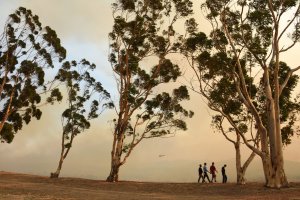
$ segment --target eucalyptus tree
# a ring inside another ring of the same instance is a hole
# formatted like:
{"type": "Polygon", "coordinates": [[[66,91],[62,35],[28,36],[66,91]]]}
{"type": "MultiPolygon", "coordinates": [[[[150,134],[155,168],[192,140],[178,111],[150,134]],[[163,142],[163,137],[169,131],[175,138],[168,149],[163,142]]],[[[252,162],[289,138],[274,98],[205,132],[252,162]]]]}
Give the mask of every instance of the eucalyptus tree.
{"type": "Polygon", "coordinates": [[[169,1],[159,0],[120,0],[113,4],[113,11],[114,23],[112,32],[109,34],[111,43],[110,61],[116,78],[119,97],[119,102],[115,105],[117,117],[114,121],[113,141],[111,155],[111,169],[107,181],[118,181],[119,168],[124,164],[136,146],[144,139],[159,137],[163,137],[175,134],[177,130],[186,130],[185,118],[192,117],[193,113],[184,109],[180,103],[184,100],[189,100],[189,95],[186,87],[182,86],[174,89],[172,93],[163,88],[168,83],[177,79],[181,74],[179,67],[166,57],[176,51],[180,45],[178,38],[181,37],[175,30],[174,26],[177,21],[188,16],[192,13],[192,3],[188,0],[173,0],[169,1]],[[165,92],[158,93],[159,90],[165,90],[165,92]]]}
{"type": "MultiPolygon", "coordinates": [[[[296,0],[285,1],[279,0],[269,0],[265,1],[257,0],[250,1],[242,0],[207,0],[202,7],[206,13],[207,18],[211,23],[213,29],[211,36],[215,42],[214,46],[216,51],[223,54],[224,58],[229,58],[233,61],[225,70],[231,74],[231,79],[238,94],[238,98],[243,105],[253,117],[260,141],[260,148],[258,148],[247,140],[244,134],[239,134],[242,138],[244,143],[262,159],[263,166],[266,182],[266,186],[278,188],[289,185],[285,174],[284,165],[283,152],[282,148],[283,144],[282,138],[284,133],[290,133],[290,131],[282,131],[282,124],[285,110],[281,102],[281,98],[286,98],[290,101],[292,95],[285,97],[283,92],[287,87],[292,79],[295,72],[300,69],[300,66],[293,66],[285,70],[281,57],[282,53],[286,53],[299,42],[300,34],[299,25],[300,3],[296,0]],[[259,92],[261,103],[260,106],[252,95],[248,82],[248,76],[258,88],[262,88],[259,92]]],[[[234,129],[238,129],[234,121],[230,122],[234,129]]],[[[290,123],[293,124],[293,119],[290,118],[290,123]]],[[[292,94],[293,86],[289,92],[292,94]]]]}
{"type": "MultiPolygon", "coordinates": [[[[3,32],[0,36],[0,103],[1,107],[0,112],[0,141],[9,143],[13,140],[14,136],[22,127],[24,121],[27,125],[33,117],[39,120],[43,112],[37,106],[41,101],[41,94],[49,89],[45,81],[45,71],[54,67],[54,63],[58,61],[61,62],[66,57],[66,50],[61,46],[60,39],[57,37],[56,32],[47,26],[43,27],[39,20],[38,16],[34,15],[31,10],[21,7],[8,17],[3,32]]],[[[61,94],[57,89],[53,89],[51,96],[51,100],[61,100],[61,94]]]]}
{"type": "Polygon", "coordinates": [[[91,76],[90,72],[94,70],[96,66],[88,61],[84,59],[78,63],[75,61],[69,62],[65,62],[60,69],[58,74],[56,77],[57,80],[65,84],[67,92],[67,101],[68,105],[64,112],[62,113],[61,120],[63,128],[61,140],[61,150],[60,157],[57,169],[54,173],[51,173],[51,178],[58,178],[63,164],[63,162],[66,158],[73,144],[75,137],[79,134],[90,128],[90,121],[98,117],[107,106],[113,106],[107,101],[110,97],[110,94],[104,89],[101,83],[96,81],[96,79],[91,76]],[[99,108],[100,105],[103,108],[99,108]]]}
{"type": "MultiPolygon", "coordinates": [[[[231,79],[231,75],[228,71],[228,67],[234,62],[230,58],[226,57],[226,54],[220,53],[214,54],[214,41],[203,33],[197,31],[197,24],[194,19],[188,19],[186,23],[187,36],[184,40],[184,44],[181,49],[181,52],[185,57],[193,75],[188,85],[190,86],[191,90],[201,95],[210,109],[214,111],[214,115],[212,117],[212,124],[228,141],[232,143],[235,149],[236,159],[236,164],[237,184],[245,184],[246,181],[245,176],[246,171],[249,165],[255,156],[253,150],[242,165],[241,156],[241,138],[240,134],[248,135],[251,139],[247,140],[254,145],[258,145],[259,138],[257,134],[253,133],[253,129],[248,127],[253,126],[253,121],[251,115],[245,111],[245,108],[239,98],[233,82],[231,79]],[[235,122],[236,129],[232,128],[227,120],[235,122]]],[[[247,86],[252,86],[252,95],[257,94],[257,88],[249,81],[247,86]]]]}
{"type": "MultiPolygon", "coordinates": [[[[194,19],[191,19],[186,22],[187,38],[185,38],[185,45],[180,50],[187,59],[189,65],[194,73],[194,77],[190,83],[191,89],[204,97],[210,109],[218,113],[213,116],[212,123],[225,137],[229,141],[234,145],[236,152],[236,160],[237,182],[239,184],[245,183],[244,175],[248,166],[255,156],[255,151],[251,148],[252,152],[243,165],[241,165],[241,154],[240,150],[241,138],[247,138],[248,144],[262,151],[259,144],[260,140],[260,136],[253,115],[243,103],[239,96],[234,79],[235,65],[235,60],[225,51],[218,50],[226,46],[228,42],[224,34],[220,31],[213,32],[215,38],[210,38],[201,32],[197,33],[197,25],[194,19]]],[[[292,99],[292,93],[298,82],[298,75],[291,75],[291,76],[282,92],[283,94],[279,100],[282,109],[281,114],[281,135],[283,143],[287,145],[291,142],[291,138],[295,131],[295,117],[296,113],[299,109],[298,103],[292,99]]],[[[259,113],[264,125],[267,126],[267,118],[268,114],[265,108],[265,97],[263,89],[263,79],[258,79],[255,85],[255,80],[252,76],[252,68],[255,61],[247,56],[239,58],[243,71],[242,71],[248,93],[259,113]],[[249,66],[249,71],[247,71],[247,66],[249,66]]],[[[290,69],[284,62],[279,62],[280,67],[279,76],[280,82],[284,81],[288,75],[290,69]]],[[[270,80],[274,79],[273,73],[270,73],[270,80]]],[[[269,69],[273,69],[274,65],[272,64],[269,69]]]]}

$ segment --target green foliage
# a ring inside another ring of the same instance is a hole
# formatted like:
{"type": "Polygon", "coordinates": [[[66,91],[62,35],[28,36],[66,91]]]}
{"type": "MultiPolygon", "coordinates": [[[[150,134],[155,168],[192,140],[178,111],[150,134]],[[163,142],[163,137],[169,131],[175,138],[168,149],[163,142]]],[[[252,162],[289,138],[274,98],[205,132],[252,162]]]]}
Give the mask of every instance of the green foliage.
{"type": "Polygon", "coordinates": [[[51,91],[51,95],[47,98],[47,102],[52,104],[56,101],[62,101],[63,97],[61,93],[58,88],[56,88],[51,91]]]}
{"type": "MultiPolygon", "coordinates": [[[[161,0],[148,0],[144,1],[138,0],[118,0],[113,5],[114,23],[112,32],[109,34],[111,51],[109,58],[117,80],[120,97],[116,107],[118,118],[114,120],[115,126],[115,136],[119,138],[126,137],[127,139],[131,138],[131,142],[124,144],[121,151],[129,153],[143,138],[160,137],[173,134],[178,130],[186,130],[187,128],[184,119],[193,116],[192,112],[186,110],[181,106],[181,102],[189,99],[188,90],[184,87],[180,87],[174,90],[172,94],[165,92],[158,94],[155,93],[156,89],[162,87],[167,83],[176,81],[181,74],[179,66],[173,63],[171,59],[166,58],[167,55],[180,49],[182,36],[176,32],[174,24],[180,19],[182,19],[192,14],[192,2],[188,0],[173,0],[169,1],[161,0]],[[152,67],[147,66],[146,58],[150,58],[152,67]]],[[[190,21],[189,24],[191,31],[194,22],[190,21]]]]}
{"type": "MultiPolygon", "coordinates": [[[[81,133],[85,130],[90,128],[90,120],[97,118],[103,109],[99,108],[103,100],[107,101],[110,97],[109,93],[103,88],[101,83],[96,81],[96,79],[91,76],[89,73],[95,69],[95,65],[84,59],[79,62],[74,61],[70,62],[68,61],[63,63],[61,68],[57,74],[56,79],[62,82],[66,85],[68,95],[68,106],[62,114],[63,132],[64,138],[65,148],[71,148],[73,140],[75,136],[81,133]]],[[[56,96],[57,100],[61,98],[60,93],[57,93],[57,91],[53,90],[54,94],[51,96],[56,96]]],[[[109,103],[107,104],[102,104],[103,108],[113,106],[109,103]]]]}
{"type": "MultiPolygon", "coordinates": [[[[184,55],[196,62],[197,69],[194,71],[199,75],[202,86],[201,92],[208,100],[210,107],[221,112],[225,116],[232,122],[234,127],[242,133],[250,130],[249,127],[255,108],[262,121],[264,127],[269,128],[268,119],[270,109],[266,93],[269,86],[272,93],[272,99],[276,102],[275,87],[277,80],[279,85],[283,86],[282,91],[279,95],[278,101],[280,109],[280,118],[282,139],[284,144],[289,144],[291,136],[295,134],[295,113],[299,111],[298,102],[292,99],[294,91],[298,83],[298,75],[291,74],[292,68],[285,63],[280,61],[281,59],[279,55],[293,47],[299,40],[300,34],[299,33],[300,22],[299,1],[295,0],[283,1],[277,0],[273,1],[253,0],[255,1],[235,0],[206,0],[201,7],[206,13],[207,18],[213,27],[210,37],[206,37],[204,33],[198,32],[194,20],[187,22],[187,28],[188,38],[185,38],[185,48],[180,49],[184,55]],[[290,37],[290,43],[282,40],[290,37]],[[196,35],[201,35],[201,40],[197,39],[196,35]],[[250,109],[250,103],[254,105],[254,108],[250,109]],[[266,81],[271,84],[266,86],[266,81]],[[275,48],[283,43],[284,45],[275,48]],[[279,79],[274,79],[276,75],[279,79]],[[268,80],[264,79],[268,76],[268,80]]],[[[220,124],[221,121],[219,117],[214,117],[213,124],[220,124]]]]}
{"type": "MultiPolygon", "coordinates": [[[[196,33],[191,31],[185,39],[185,44],[181,51],[187,58],[193,60],[189,63],[194,63],[193,67],[195,71],[194,72],[200,77],[201,85],[200,93],[207,98],[209,107],[216,111],[219,110],[224,114],[229,116],[236,122],[236,126],[241,128],[240,130],[243,134],[248,128],[248,123],[242,120],[249,119],[248,113],[243,111],[245,108],[238,96],[238,92],[237,92],[233,74],[235,70],[235,64],[232,58],[227,53],[221,50],[228,44],[225,36],[218,30],[214,36],[215,39],[207,37],[203,32],[196,33]],[[215,51],[215,49],[219,49],[222,51],[215,51]]],[[[219,129],[219,125],[222,124],[222,117],[218,114],[212,117],[212,122],[213,126],[219,129]]],[[[245,69],[244,74],[248,79],[248,88],[252,90],[252,95],[256,94],[256,88],[253,84],[253,80],[248,77],[245,69]]]]}
{"type": "MultiPolygon", "coordinates": [[[[22,129],[23,121],[27,124],[31,121],[32,117],[40,119],[42,114],[41,110],[36,106],[41,102],[41,95],[47,88],[45,81],[45,71],[54,67],[54,62],[63,60],[66,56],[66,51],[61,45],[60,40],[57,36],[54,30],[49,27],[43,27],[39,20],[38,16],[34,15],[31,10],[21,7],[10,15],[5,25],[2,37],[0,39],[0,93],[1,97],[0,101],[2,106],[0,112],[0,140],[4,142],[11,142],[15,134],[22,129]]],[[[58,90],[54,90],[48,99],[48,103],[56,100],[60,101],[62,98],[58,90]]]]}
{"type": "MultiPolygon", "coordinates": [[[[14,128],[11,124],[7,123],[6,122],[3,126],[3,127],[1,131],[1,141],[4,142],[4,141],[8,143],[11,143],[13,140],[14,136],[15,135],[11,133],[14,133],[14,128]]],[[[22,124],[22,121],[21,122],[22,124]]]]}
{"type": "MultiPolygon", "coordinates": [[[[190,37],[186,39],[186,46],[190,51],[194,51],[198,49],[199,48],[203,49],[206,48],[210,48],[211,46],[211,40],[209,40],[205,34],[201,32],[197,33],[192,33],[191,30],[190,31],[188,27],[188,29],[187,31],[191,33],[191,35],[190,37]]],[[[194,31],[196,31],[196,29],[191,29],[194,31]]]]}

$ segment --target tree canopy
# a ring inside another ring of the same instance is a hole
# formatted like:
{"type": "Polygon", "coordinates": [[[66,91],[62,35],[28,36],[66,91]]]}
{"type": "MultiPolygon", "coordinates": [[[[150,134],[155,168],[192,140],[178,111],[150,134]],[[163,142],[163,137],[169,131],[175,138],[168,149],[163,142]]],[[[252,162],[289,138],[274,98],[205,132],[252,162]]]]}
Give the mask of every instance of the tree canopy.
{"type": "Polygon", "coordinates": [[[51,173],[51,178],[58,178],[63,162],[66,158],[73,144],[74,139],[78,134],[82,133],[91,126],[90,121],[97,118],[105,108],[114,106],[109,101],[110,95],[103,87],[101,83],[97,81],[90,73],[95,69],[96,65],[84,59],[79,62],[73,61],[70,62],[68,61],[63,64],[55,78],[64,84],[67,90],[67,108],[62,112],[61,120],[63,128],[62,135],[62,141],[61,152],[58,167],[55,173],[51,173]]]}
{"type": "MultiPolygon", "coordinates": [[[[15,134],[22,128],[24,121],[27,125],[33,117],[40,120],[42,113],[37,106],[42,101],[41,94],[49,89],[45,81],[45,70],[54,67],[54,62],[58,61],[61,62],[66,56],[66,51],[61,45],[60,39],[57,36],[55,31],[48,26],[43,27],[39,20],[38,16],[35,15],[28,9],[21,7],[10,15],[5,25],[3,33],[0,36],[0,102],[1,106],[0,115],[0,140],[10,143],[13,139],[15,134]]],[[[51,100],[61,100],[62,97],[59,91],[56,89],[51,91],[51,100]]]]}
{"type": "Polygon", "coordinates": [[[167,57],[170,53],[178,51],[180,35],[174,30],[174,25],[178,20],[186,17],[192,13],[192,2],[185,0],[175,0],[169,1],[157,0],[151,1],[147,0],[127,1],[120,0],[113,4],[114,23],[112,32],[109,34],[111,42],[110,45],[111,51],[110,60],[116,78],[119,96],[119,101],[116,105],[117,118],[114,121],[114,137],[113,142],[111,172],[107,180],[110,181],[118,181],[118,175],[119,167],[123,165],[135,146],[143,139],[148,138],[159,137],[172,134],[177,130],[186,130],[186,124],[183,118],[190,117],[194,114],[186,110],[180,105],[181,101],[189,99],[188,91],[183,85],[173,91],[172,96],[167,92],[160,93],[157,89],[172,81],[176,81],[181,74],[179,66],[173,63],[171,59],[167,57]],[[152,68],[148,66],[145,62],[146,58],[151,59],[152,68]]]}
{"type": "MultiPolygon", "coordinates": [[[[210,73],[204,73],[209,79],[218,82],[217,86],[223,91],[235,89],[235,98],[226,101],[228,106],[222,99],[224,93],[216,98],[210,97],[213,102],[218,101],[223,103],[219,105],[225,111],[221,114],[224,116],[233,111],[239,111],[242,105],[245,114],[253,116],[255,127],[259,136],[261,150],[256,146],[252,145],[242,132],[239,133],[246,145],[261,157],[263,163],[267,187],[280,187],[288,185],[284,170],[284,166],[282,148],[283,142],[290,143],[289,137],[294,133],[291,128],[294,122],[293,111],[297,110],[297,102],[293,102],[291,93],[294,89],[297,83],[298,77],[293,73],[300,69],[300,66],[287,67],[281,58],[281,54],[292,48],[299,40],[299,23],[300,6],[298,1],[262,1],[258,0],[250,1],[222,0],[220,1],[208,0],[202,5],[202,9],[206,12],[206,16],[212,26],[212,31],[209,36],[212,39],[213,53],[204,50],[202,54],[199,58],[200,63],[207,67],[210,73]],[[222,77],[219,77],[216,73],[221,66],[224,72],[228,74],[228,78],[222,81],[222,77]],[[216,62],[208,63],[216,56],[216,62]],[[281,125],[285,122],[287,126],[281,125]],[[224,84],[230,87],[224,87],[224,84]]],[[[236,130],[241,128],[235,124],[235,120],[227,117],[231,126],[236,130]]],[[[191,22],[190,27],[194,27],[191,22]]]]}

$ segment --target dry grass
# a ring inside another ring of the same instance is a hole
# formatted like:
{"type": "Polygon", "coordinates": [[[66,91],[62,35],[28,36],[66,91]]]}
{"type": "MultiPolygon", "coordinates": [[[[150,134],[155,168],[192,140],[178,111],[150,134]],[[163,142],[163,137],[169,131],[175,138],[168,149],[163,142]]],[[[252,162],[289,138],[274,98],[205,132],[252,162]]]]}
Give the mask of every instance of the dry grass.
{"type": "Polygon", "coordinates": [[[136,182],[128,182],[108,183],[103,181],[73,178],[67,178],[51,179],[47,177],[13,173],[5,172],[0,172],[0,199],[7,200],[75,200],[83,199],[86,200],[94,200],[98,199],[105,200],[128,199],[137,200],[160,199],[164,200],[168,199],[181,200],[197,200],[201,199],[210,200],[235,200],[239,199],[254,200],[260,199],[267,200],[300,200],[300,183],[291,183],[290,188],[276,189],[270,189],[263,187],[263,183],[249,183],[246,185],[237,185],[233,183],[223,184],[216,183],[212,184],[184,183],[170,183],[136,182]]]}

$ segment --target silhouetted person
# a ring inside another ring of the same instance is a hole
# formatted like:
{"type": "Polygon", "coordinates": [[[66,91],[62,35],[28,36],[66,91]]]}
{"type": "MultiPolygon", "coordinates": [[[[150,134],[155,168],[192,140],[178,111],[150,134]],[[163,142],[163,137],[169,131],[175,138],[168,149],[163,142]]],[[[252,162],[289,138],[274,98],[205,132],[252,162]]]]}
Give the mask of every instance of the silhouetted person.
{"type": "Polygon", "coordinates": [[[198,171],[199,175],[198,182],[199,183],[202,177],[202,182],[204,180],[203,175],[203,171],[202,166],[200,163],[198,171]]]}
{"type": "Polygon", "coordinates": [[[222,168],[222,175],[223,179],[222,182],[225,183],[227,182],[227,177],[225,169],[227,165],[225,164],[222,168]]]}
{"type": "Polygon", "coordinates": [[[203,170],[204,174],[202,183],[203,182],[205,182],[205,178],[207,178],[209,183],[210,182],[211,182],[208,175],[209,172],[207,168],[206,163],[204,163],[203,170]]]}
{"type": "Polygon", "coordinates": [[[212,182],[214,182],[212,181],[216,182],[216,174],[218,171],[217,172],[215,165],[214,167],[214,162],[212,162],[212,165],[210,167],[210,172],[212,175],[211,183],[212,182]]]}

